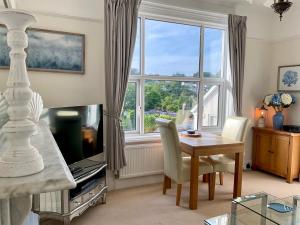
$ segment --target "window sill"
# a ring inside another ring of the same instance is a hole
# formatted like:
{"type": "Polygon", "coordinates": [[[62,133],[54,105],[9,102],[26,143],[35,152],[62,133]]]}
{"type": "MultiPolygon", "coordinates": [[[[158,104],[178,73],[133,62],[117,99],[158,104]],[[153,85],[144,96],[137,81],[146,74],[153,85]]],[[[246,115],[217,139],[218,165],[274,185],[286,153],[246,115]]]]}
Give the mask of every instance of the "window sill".
{"type": "Polygon", "coordinates": [[[156,134],[125,134],[125,141],[126,145],[144,144],[147,143],[160,143],[161,141],[160,134],[158,133],[154,133],[156,134]]]}
{"type": "MultiPolygon", "coordinates": [[[[149,143],[160,143],[161,141],[160,134],[158,133],[154,133],[150,134],[125,134],[125,141],[126,145],[144,144],[149,143]]],[[[222,131],[222,129],[217,129],[219,128],[213,129],[215,128],[211,128],[207,129],[202,129],[202,132],[207,132],[219,135],[221,135],[222,131]]]]}

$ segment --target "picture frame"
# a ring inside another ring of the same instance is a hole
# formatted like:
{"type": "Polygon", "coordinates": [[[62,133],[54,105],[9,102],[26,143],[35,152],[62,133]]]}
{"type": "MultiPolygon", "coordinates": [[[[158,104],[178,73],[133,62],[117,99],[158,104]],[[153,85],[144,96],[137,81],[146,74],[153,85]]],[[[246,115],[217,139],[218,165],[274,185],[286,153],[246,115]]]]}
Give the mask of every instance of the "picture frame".
{"type": "MultiPolygon", "coordinates": [[[[81,34],[61,31],[57,31],[35,28],[27,28],[28,40],[28,47],[25,51],[27,52],[27,57],[26,61],[28,70],[31,71],[56,72],[60,73],[85,74],[85,35],[81,34]]],[[[6,42],[6,34],[7,30],[5,26],[0,25],[0,69],[8,69],[10,64],[9,53],[9,48],[6,42]]]]}
{"type": "Polygon", "coordinates": [[[300,91],[300,65],[289,65],[285,66],[279,66],[278,69],[278,74],[277,87],[278,91],[286,91],[295,92],[300,91]]]}

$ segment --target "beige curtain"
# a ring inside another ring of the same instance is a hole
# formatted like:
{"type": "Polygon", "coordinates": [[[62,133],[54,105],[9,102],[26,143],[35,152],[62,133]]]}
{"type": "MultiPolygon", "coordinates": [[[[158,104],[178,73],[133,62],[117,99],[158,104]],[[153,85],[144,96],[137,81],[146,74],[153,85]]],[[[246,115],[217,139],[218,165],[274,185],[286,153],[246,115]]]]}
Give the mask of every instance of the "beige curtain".
{"type": "Polygon", "coordinates": [[[126,166],[126,160],[124,152],[124,147],[125,143],[124,138],[124,133],[120,123],[120,117],[126,90],[134,48],[137,29],[138,8],[140,4],[140,0],[105,0],[105,30],[106,34],[105,43],[105,66],[106,100],[107,127],[106,132],[106,147],[108,167],[115,172],[126,166]]]}
{"type": "Polygon", "coordinates": [[[231,71],[232,79],[232,88],[233,100],[234,110],[237,116],[242,116],[242,101],[244,76],[245,58],[246,38],[247,28],[246,23],[247,17],[234,15],[229,15],[228,20],[228,25],[229,47],[229,54],[231,71]]]}

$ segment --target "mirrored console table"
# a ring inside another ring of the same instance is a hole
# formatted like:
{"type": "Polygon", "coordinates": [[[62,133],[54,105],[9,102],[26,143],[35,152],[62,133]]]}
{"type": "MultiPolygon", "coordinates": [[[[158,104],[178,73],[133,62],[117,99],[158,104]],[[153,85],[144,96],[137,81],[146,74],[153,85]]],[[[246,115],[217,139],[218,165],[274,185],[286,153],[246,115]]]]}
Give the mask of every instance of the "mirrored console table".
{"type": "Polygon", "coordinates": [[[99,203],[106,203],[106,194],[108,188],[106,184],[106,168],[107,164],[103,161],[99,161],[90,159],[85,159],[69,166],[72,172],[73,168],[81,168],[78,172],[73,173],[73,176],[77,185],[74,189],[43,193],[38,195],[34,195],[34,200],[33,207],[35,212],[39,214],[41,223],[51,220],[55,220],[62,221],[64,225],[70,224],[71,220],[81,215],[89,208],[95,206],[99,203]]]}

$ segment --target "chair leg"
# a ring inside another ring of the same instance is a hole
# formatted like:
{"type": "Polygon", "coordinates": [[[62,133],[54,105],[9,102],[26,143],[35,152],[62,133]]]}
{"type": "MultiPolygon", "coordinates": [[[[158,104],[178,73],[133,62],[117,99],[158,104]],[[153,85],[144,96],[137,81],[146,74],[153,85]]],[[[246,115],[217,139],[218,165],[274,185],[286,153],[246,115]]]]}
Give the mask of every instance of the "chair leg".
{"type": "Polygon", "coordinates": [[[166,190],[171,188],[171,180],[168,176],[164,175],[163,190],[163,194],[165,195],[166,194],[166,190]]]}
{"type": "Polygon", "coordinates": [[[219,172],[219,177],[220,185],[223,185],[224,183],[224,175],[223,177],[224,173],[225,172],[219,172]]]}
{"type": "Polygon", "coordinates": [[[215,173],[210,173],[209,176],[209,184],[208,182],[209,190],[209,200],[214,200],[215,188],[216,173],[214,172],[215,173]]]}
{"type": "Polygon", "coordinates": [[[209,181],[209,175],[208,174],[204,174],[203,177],[203,183],[208,183],[209,181]]]}
{"type": "Polygon", "coordinates": [[[176,206],[179,206],[180,204],[181,194],[182,188],[182,184],[177,184],[177,188],[176,201],[176,206]]]}

